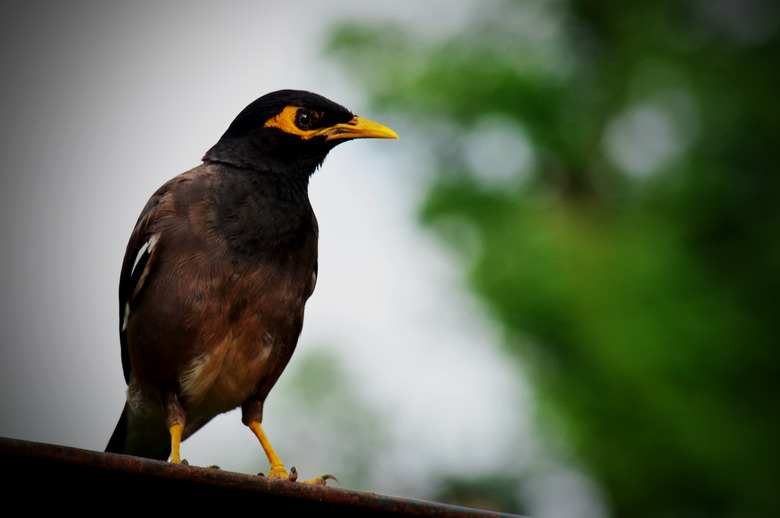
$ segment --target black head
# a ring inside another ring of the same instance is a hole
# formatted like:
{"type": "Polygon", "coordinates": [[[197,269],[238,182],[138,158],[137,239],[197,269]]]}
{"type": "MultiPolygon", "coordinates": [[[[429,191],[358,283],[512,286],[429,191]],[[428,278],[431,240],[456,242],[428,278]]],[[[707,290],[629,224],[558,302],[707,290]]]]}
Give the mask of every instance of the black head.
{"type": "Polygon", "coordinates": [[[357,117],[344,107],[317,94],[295,90],[280,90],[261,97],[246,107],[235,119],[220,140],[205,156],[204,160],[223,162],[239,167],[263,170],[270,169],[291,168],[303,174],[311,174],[332,148],[344,141],[359,138],[399,138],[393,131],[379,124],[357,117]]]}

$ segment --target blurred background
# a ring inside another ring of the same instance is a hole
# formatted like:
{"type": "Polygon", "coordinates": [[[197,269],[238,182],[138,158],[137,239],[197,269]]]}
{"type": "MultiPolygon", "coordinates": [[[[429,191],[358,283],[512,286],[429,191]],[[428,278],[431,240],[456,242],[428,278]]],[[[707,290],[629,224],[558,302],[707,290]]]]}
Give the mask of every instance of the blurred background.
{"type": "MultiPolygon", "coordinates": [[[[362,141],[339,146],[312,178],[310,196],[320,223],[320,275],[296,354],[267,402],[264,426],[284,461],[307,477],[334,472],[344,487],[547,517],[767,517],[780,515],[780,412],[778,406],[780,350],[780,226],[778,140],[780,130],[779,6],[770,0],[506,1],[332,2],[6,2],[0,20],[2,83],[2,307],[0,321],[0,436],[103,450],[122,409],[125,389],[119,357],[117,287],[124,247],[140,210],[159,184],[195,165],[243,107],[264,93],[282,88],[311,89],[399,132],[401,141],[362,141]]],[[[182,445],[188,462],[248,473],[267,471],[267,460],[235,411],[219,417],[182,445]]]]}

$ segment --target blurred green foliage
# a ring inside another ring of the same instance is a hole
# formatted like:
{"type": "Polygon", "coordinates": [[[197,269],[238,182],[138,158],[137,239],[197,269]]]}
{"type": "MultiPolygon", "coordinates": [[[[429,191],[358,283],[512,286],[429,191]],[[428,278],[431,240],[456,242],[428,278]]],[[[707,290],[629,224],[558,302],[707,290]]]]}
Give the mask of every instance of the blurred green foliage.
{"type": "Polygon", "coordinates": [[[508,331],[507,348],[531,368],[545,414],[559,416],[549,428],[565,438],[607,492],[613,514],[621,517],[780,516],[780,408],[780,319],[777,314],[780,291],[780,147],[780,7],[770,0],[640,0],[632,2],[546,0],[483,3],[468,26],[452,33],[432,35],[418,28],[343,26],[333,33],[330,50],[363,84],[375,108],[397,118],[401,136],[422,146],[435,168],[421,218],[469,260],[469,284],[508,331]]]}

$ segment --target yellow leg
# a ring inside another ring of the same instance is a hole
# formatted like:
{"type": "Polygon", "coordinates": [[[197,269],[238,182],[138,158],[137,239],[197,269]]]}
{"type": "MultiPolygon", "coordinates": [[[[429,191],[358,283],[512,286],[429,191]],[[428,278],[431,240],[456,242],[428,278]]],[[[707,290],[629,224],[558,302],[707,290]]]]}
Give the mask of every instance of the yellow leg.
{"type": "Polygon", "coordinates": [[[260,422],[256,421],[252,421],[248,425],[260,442],[263,449],[270,463],[271,469],[268,475],[269,477],[283,479],[288,479],[288,473],[284,465],[276,453],[261,426],[260,422]]]}
{"type": "Polygon", "coordinates": [[[169,427],[169,431],[171,438],[171,457],[170,461],[177,464],[181,463],[180,452],[180,446],[181,438],[183,427],[178,424],[174,424],[169,427]]]}
{"type": "MultiPolygon", "coordinates": [[[[263,430],[259,421],[251,421],[248,426],[258,438],[267,456],[271,466],[268,476],[274,478],[293,481],[297,481],[298,475],[294,467],[289,474],[273,448],[263,430]]],[[[324,475],[313,479],[300,481],[306,483],[311,483],[319,485],[327,485],[327,480],[335,480],[338,484],[338,480],[333,475],[324,475]]]]}

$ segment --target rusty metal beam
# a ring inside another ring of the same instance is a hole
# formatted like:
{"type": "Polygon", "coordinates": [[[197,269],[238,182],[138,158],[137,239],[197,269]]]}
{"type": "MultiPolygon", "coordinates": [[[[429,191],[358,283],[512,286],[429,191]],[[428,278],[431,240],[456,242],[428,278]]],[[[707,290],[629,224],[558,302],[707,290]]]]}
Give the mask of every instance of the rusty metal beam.
{"type": "Polygon", "coordinates": [[[398,516],[471,518],[515,516],[506,514],[418,500],[399,498],[338,488],[284,481],[209,468],[180,465],[128,456],[4,438],[0,438],[0,468],[3,474],[0,491],[6,511],[12,511],[20,504],[26,512],[47,510],[129,515],[142,513],[146,515],[193,513],[197,516],[218,513],[249,512],[252,517],[281,513],[284,518],[302,516],[376,516],[387,517],[398,516]]]}

